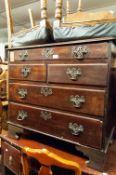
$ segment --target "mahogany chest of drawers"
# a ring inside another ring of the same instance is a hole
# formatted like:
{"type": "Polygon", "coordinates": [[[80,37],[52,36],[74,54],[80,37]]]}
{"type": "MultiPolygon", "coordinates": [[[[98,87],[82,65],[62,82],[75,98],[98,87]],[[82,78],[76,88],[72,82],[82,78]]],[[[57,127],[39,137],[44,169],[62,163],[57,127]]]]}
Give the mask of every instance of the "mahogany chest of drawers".
{"type": "MultiPolygon", "coordinates": [[[[112,63],[115,58],[115,44],[113,39],[103,38],[104,39],[88,40],[51,44],[21,48],[10,49],[9,56],[9,126],[13,126],[45,135],[61,140],[72,143],[76,145],[76,149],[81,151],[89,157],[90,161],[88,162],[89,166],[102,170],[108,146],[112,136],[115,120],[116,111],[114,105],[116,101],[116,94],[115,90],[116,85],[115,80],[116,75],[115,72],[115,68],[112,67],[112,63]]],[[[18,129],[15,133],[18,134],[18,129]]],[[[11,132],[9,128],[9,133],[11,132]]]]}

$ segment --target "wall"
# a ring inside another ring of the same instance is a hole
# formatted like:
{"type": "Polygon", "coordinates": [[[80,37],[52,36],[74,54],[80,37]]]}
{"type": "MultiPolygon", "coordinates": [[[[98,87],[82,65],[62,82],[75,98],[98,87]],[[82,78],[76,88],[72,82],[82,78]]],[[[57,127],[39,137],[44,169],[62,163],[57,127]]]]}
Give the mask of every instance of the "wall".
{"type": "Polygon", "coordinates": [[[114,15],[113,13],[114,17],[116,17],[116,5],[112,5],[114,6],[110,6],[102,8],[92,10],[90,10],[94,12],[95,11],[106,11],[104,10],[109,11],[114,11],[114,15]]]}

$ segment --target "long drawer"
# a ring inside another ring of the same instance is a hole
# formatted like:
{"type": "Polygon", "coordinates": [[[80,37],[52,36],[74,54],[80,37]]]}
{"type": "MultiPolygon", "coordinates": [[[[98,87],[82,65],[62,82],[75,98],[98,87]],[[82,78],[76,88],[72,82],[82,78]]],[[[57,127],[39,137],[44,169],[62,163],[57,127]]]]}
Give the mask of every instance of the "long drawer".
{"type": "Polygon", "coordinates": [[[30,49],[18,50],[11,52],[10,53],[10,60],[11,62],[18,61],[27,61],[32,60],[32,61],[36,60],[47,59],[73,59],[77,60],[88,59],[95,59],[108,58],[108,45],[106,42],[102,42],[102,43],[83,44],[74,44],[73,46],[71,45],[62,46],[50,47],[44,46],[44,48],[38,48],[30,49]]]}
{"type": "Polygon", "coordinates": [[[79,143],[86,145],[87,145],[94,147],[99,148],[101,147],[102,137],[102,122],[96,119],[87,118],[81,115],[76,115],[64,112],[61,112],[53,110],[34,107],[27,105],[22,105],[15,103],[10,103],[9,108],[9,118],[10,122],[15,123],[13,124],[19,125],[23,127],[47,134],[54,136],[55,136],[61,139],[79,143]]]}
{"type": "Polygon", "coordinates": [[[26,80],[35,81],[41,81],[45,82],[46,80],[46,65],[44,64],[22,64],[24,65],[20,64],[16,64],[14,65],[10,65],[9,68],[9,75],[10,79],[26,80]]]}
{"type": "Polygon", "coordinates": [[[98,85],[103,86],[107,84],[108,64],[48,64],[48,82],[57,83],[66,83],[73,84],[90,85],[98,85]],[[101,73],[101,77],[100,75],[101,73]]]}
{"type": "Polygon", "coordinates": [[[90,89],[82,88],[63,87],[61,86],[50,86],[44,85],[46,86],[41,85],[23,84],[14,83],[10,83],[9,87],[10,91],[10,101],[15,101],[17,102],[30,104],[48,107],[53,108],[70,111],[75,112],[90,114],[99,116],[103,116],[104,115],[105,95],[105,90],[90,89]]]}

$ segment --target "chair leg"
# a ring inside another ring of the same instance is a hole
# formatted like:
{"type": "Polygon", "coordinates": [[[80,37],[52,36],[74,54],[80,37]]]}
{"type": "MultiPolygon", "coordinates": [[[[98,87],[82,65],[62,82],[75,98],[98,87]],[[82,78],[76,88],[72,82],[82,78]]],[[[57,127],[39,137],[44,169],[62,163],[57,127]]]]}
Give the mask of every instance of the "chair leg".
{"type": "Polygon", "coordinates": [[[22,165],[23,171],[23,175],[29,175],[29,166],[28,162],[27,157],[26,155],[22,155],[21,158],[22,165]]]}
{"type": "Polygon", "coordinates": [[[39,172],[38,171],[38,175],[46,175],[44,174],[49,175],[53,175],[53,174],[50,167],[47,167],[42,165],[39,172]]]}

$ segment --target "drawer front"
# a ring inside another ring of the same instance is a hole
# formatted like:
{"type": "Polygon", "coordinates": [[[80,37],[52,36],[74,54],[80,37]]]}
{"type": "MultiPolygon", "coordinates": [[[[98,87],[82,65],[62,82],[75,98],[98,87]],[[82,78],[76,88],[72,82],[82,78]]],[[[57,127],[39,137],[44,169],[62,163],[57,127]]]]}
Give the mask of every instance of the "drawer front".
{"type": "Polygon", "coordinates": [[[12,51],[10,53],[10,60],[11,62],[18,61],[40,60],[41,59],[70,59],[79,60],[88,58],[92,59],[97,58],[98,59],[104,58],[108,58],[108,44],[104,42],[103,43],[99,43],[83,44],[79,45],[81,44],[68,45],[62,46],[50,47],[38,48],[32,49],[28,49],[12,51]]]}
{"type": "Polygon", "coordinates": [[[18,64],[20,65],[10,65],[9,68],[9,75],[10,79],[15,79],[24,80],[37,81],[41,81],[45,82],[46,80],[46,66],[43,64],[38,64],[40,65],[34,64],[29,65],[25,64],[22,64],[24,65],[18,64]]]}
{"type": "Polygon", "coordinates": [[[25,105],[21,105],[14,103],[10,103],[9,108],[9,116],[10,114],[9,121],[22,126],[26,128],[26,127],[41,132],[45,133],[50,135],[59,137],[61,139],[67,140],[73,142],[77,142],[86,145],[92,146],[98,148],[102,147],[101,146],[102,138],[102,122],[98,120],[85,117],[84,117],[80,115],[68,114],[70,113],[56,111],[33,107],[25,105]]]}
{"type": "Polygon", "coordinates": [[[48,82],[55,83],[65,83],[74,84],[91,85],[98,85],[102,86],[106,85],[107,81],[108,65],[106,64],[72,64],[49,64],[48,67],[48,82]]]}
{"type": "Polygon", "coordinates": [[[103,90],[88,89],[80,88],[63,87],[53,86],[46,86],[36,85],[12,83],[10,85],[10,100],[13,101],[30,104],[37,105],[54,108],[70,111],[74,112],[78,112],[90,114],[99,116],[103,116],[104,114],[104,107],[105,95],[105,91],[103,90]]]}
{"type": "Polygon", "coordinates": [[[14,147],[5,142],[3,144],[3,157],[4,155],[3,160],[5,162],[3,162],[5,166],[17,175],[20,175],[21,171],[20,173],[21,167],[21,158],[20,151],[18,150],[14,147]]]}

